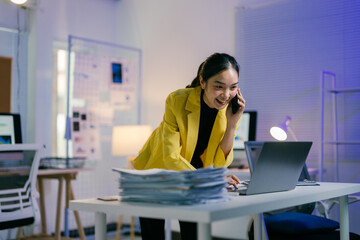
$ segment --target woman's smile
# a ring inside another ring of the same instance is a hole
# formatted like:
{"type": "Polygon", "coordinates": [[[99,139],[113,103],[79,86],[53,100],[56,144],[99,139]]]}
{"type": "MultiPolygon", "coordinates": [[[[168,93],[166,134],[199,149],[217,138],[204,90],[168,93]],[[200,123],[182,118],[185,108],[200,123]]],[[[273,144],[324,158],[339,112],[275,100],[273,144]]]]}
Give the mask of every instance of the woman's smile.
{"type": "Polygon", "coordinates": [[[221,105],[222,106],[224,106],[229,102],[225,100],[216,99],[217,103],[221,105]]]}

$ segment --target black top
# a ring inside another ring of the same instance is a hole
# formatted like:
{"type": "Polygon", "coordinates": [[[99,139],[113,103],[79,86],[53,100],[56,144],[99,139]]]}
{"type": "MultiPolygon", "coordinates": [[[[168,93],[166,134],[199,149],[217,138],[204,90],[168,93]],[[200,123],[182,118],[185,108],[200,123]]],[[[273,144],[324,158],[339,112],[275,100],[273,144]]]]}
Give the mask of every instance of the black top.
{"type": "Polygon", "coordinates": [[[191,163],[195,168],[201,168],[203,167],[203,163],[200,158],[206,148],[207,148],[212,129],[218,112],[218,110],[214,108],[211,108],[204,102],[203,97],[203,90],[201,93],[201,107],[200,120],[199,127],[198,138],[195,150],[192,158],[191,163]]]}

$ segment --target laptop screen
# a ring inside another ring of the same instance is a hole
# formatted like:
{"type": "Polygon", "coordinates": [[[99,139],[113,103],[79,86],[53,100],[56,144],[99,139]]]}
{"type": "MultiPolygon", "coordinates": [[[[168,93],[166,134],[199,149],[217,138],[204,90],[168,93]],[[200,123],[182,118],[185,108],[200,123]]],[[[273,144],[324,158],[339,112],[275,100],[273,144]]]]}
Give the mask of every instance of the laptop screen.
{"type": "MultiPolygon", "coordinates": [[[[248,161],[249,168],[250,170],[250,175],[253,171],[253,169],[258,159],[262,149],[264,142],[260,141],[248,141],[246,142],[245,143],[245,148],[248,161]]],[[[304,179],[310,180],[310,176],[308,172],[306,164],[305,163],[301,173],[299,177],[299,181],[301,181],[306,180],[304,179]]]]}

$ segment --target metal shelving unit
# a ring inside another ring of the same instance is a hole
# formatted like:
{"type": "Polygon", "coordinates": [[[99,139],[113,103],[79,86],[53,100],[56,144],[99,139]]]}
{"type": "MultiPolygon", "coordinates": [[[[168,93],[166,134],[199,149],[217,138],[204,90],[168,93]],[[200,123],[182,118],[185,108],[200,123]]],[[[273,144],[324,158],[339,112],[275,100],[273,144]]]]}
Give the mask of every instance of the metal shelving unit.
{"type": "Polygon", "coordinates": [[[360,93],[360,88],[336,88],[336,76],[334,73],[323,71],[322,74],[322,87],[321,110],[321,140],[320,165],[319,167],[320,171],[319,175],[320,181],[323,181],[324,163],[324,149],[325,145],[333,145],[334,150],[335,164],[335,172],[336,170],[335,178],[336,182],[339,181],[339,148],[338,150],[339,145],[355,145],[359,144],[360,146],[360,141],[338,141],[338,120],[337,116],[338,112],[337,107],[337,95],[339,94],[356,93],[360,93]],[[325,93],[331,93],[332,102],[333,134],[333,141],[325,141],[325,93]],[[331,80],[331,88],[327,89],[325,86],[325,82],[329,77],[331,80]]]}

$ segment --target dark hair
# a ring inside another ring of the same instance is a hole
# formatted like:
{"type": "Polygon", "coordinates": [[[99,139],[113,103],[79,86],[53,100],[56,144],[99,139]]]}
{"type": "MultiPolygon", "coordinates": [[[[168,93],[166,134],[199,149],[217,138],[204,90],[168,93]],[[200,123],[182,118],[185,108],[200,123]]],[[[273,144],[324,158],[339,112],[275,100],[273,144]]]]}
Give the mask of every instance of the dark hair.
{"type": "Polygon", "coordinates": [[[197,75],[190,85],[187,85],[186,88],[192,88],[196,87],[200,85],[200,75],[203,79],[206,83],[208,79],[217,74],[225,70],[232,68],[239,74],[239,66],[235,58],[227,54],[223,53],[214,53],[205,60],[199,67],[197,75]]]}

